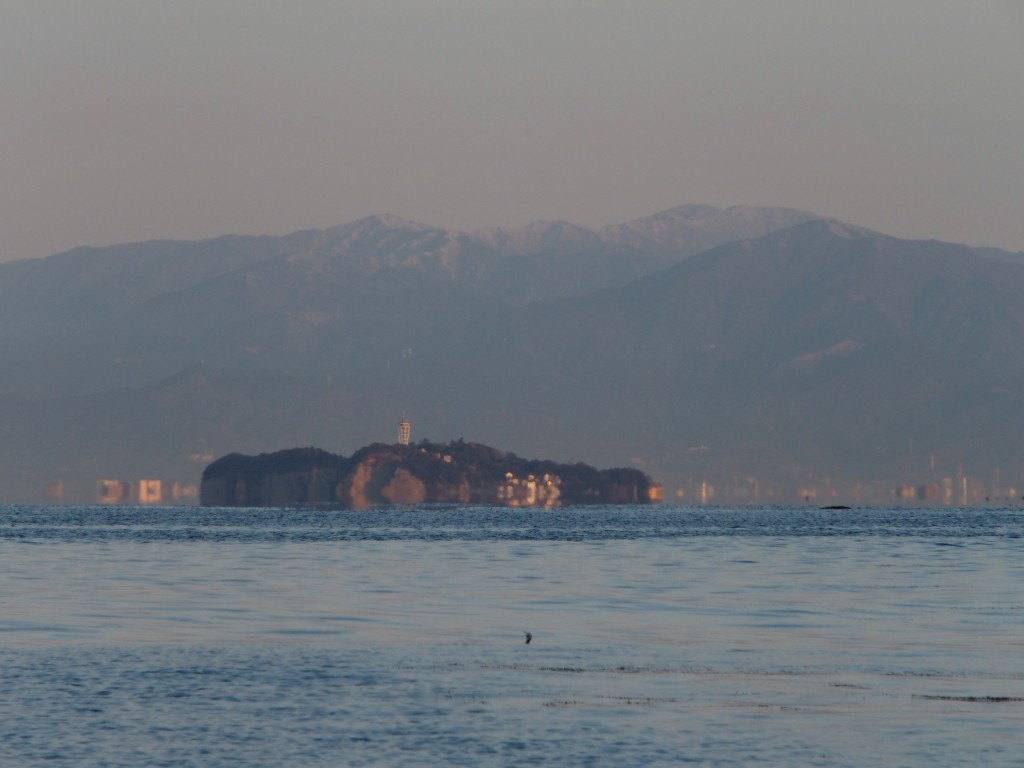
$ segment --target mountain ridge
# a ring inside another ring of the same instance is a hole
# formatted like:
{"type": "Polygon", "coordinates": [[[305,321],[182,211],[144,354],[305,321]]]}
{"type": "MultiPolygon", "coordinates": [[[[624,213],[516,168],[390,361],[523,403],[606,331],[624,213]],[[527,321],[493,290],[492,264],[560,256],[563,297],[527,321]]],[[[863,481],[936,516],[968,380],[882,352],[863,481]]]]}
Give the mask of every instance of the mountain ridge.
{"type": "Polygon", "coordinates": [[[261,452],[312,442],[339,454],[386,437],[398,415],[407,411],[420,433],[444,440],[461,436],[527,454],[613,466],[629,462],[685,495],[733,501],[754,477],[762,499],[788,499],[799,490],[882,496],[900,482],[939,483],[945,478],[1012,476],[1024,459],[1017,442],[1024,385],[1024,263],[1017,254],[927,240],[906,240],[791,209],[682,206],[598,231],[550,221],[478,236],[381,214],[327,230],[307,230],[280,238],[232,236],[188,243],[161,241],[103,249],[78,249],[33,263],[0,264],[0,393],[0,418],[9,439],[0,448],[0,482],[14,501],[32,500],[60,478],[68,499],[88,498],[98,476],[148,473],[195,481],[194,455],[215,450],[261,452]],[[729,241],[690,253],[712,236],[729,241]]]}

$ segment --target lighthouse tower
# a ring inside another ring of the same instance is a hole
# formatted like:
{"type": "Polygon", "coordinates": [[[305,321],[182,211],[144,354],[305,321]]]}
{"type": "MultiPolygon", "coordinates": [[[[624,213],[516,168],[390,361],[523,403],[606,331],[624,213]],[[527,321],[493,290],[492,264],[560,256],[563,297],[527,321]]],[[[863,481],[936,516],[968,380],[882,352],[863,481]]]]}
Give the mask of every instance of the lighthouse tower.
{"type": "Polygon", "coordinates": [[[411,425],[409,420],[403,415],[403,416],[398,425],[398,443],[402,445],[408,445],[410,442],[410,437],[411,425]]]}

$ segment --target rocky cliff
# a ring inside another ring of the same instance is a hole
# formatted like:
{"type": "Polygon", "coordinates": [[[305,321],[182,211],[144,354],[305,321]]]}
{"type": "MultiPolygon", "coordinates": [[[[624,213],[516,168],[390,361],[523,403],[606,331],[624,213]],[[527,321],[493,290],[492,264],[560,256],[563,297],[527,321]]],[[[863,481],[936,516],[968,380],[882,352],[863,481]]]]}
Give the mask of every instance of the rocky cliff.
{"type": "Polygon", "coordinates": [[[599,470],[584,464],[561,464],[549,461],[529,460],[486,446],[460,440],[445,444],[422,442],[416,445],[371,444],[347,458],[313,448],[292,449],[253,457],[239,454],[226,455],[209,465],[203,473],[200,494],[203,506],[270,506],[315,505],[361,508],[375,505],[442,503],[548,507],[582,504],[647,503],[660,500],[660,487],[639,470],[626,468],[599,470]]]}

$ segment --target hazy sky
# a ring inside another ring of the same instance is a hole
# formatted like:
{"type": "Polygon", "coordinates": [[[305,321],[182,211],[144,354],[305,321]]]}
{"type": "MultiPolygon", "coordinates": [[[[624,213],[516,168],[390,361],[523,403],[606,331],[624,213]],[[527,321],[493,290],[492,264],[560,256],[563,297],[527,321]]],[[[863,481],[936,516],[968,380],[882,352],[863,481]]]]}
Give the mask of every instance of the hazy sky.
{"type": "Polygon", "coordinates": [[[154,238],[192,239],[229,233],[274,234],[341,224],[372,213],[390,212],[439,226],[465,228],[563,218],[585,225],[616,223],[688,202],[792,206],[906,237],[925,237],[1024,250],[1024,2],[1020,0],[630,0],[357,0],[0,0],[0,259],[42,256],[82,244],[100,245],[154,238]]]}

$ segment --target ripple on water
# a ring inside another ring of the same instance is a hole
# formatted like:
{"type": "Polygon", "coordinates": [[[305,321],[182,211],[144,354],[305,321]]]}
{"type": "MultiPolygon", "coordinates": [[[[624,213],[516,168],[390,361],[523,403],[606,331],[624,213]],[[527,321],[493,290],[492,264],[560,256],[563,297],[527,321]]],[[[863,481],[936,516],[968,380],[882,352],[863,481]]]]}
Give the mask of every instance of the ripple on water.
{"type": "Polygon", "coordinates": [[[1022,518],[1015,510],[851,510],[629,508],[544,511],[436,508],[380,511],[0,508],[0,763],[111,765],[568,765],[641,764],[916,765],[1011,764],[1024,711],[1024,614],[1018,592],[1024,574],[1015,540],[1022,518]]]}

